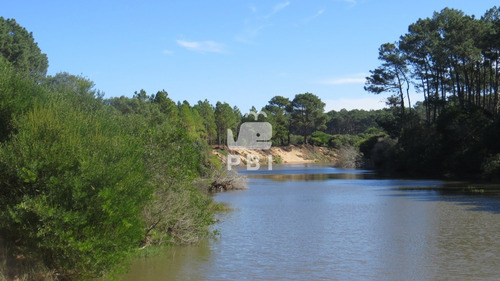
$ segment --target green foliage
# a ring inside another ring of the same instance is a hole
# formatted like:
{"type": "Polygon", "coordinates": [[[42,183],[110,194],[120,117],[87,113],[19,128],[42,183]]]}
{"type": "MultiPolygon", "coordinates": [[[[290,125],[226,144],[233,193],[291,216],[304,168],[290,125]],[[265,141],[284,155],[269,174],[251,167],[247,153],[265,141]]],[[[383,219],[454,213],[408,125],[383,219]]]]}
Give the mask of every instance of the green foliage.
{"type": "Polygon", "coordinates": [[[393,44],[385,43],[379,48],[379,58],[382,62],[381,66],[372,71],[366,82],[366,90],[377,94],[383,92],[395,92],[396,96],[391,98],[390,104],[399,107],[400,128],[407,126],[405,117],[406,113],[404,100],[407,99],[410,106],[410,85],[415,86],[415,92],[423,94],[425,111],[423,120],[433,124],[447,105],[458,106],[463,109],[473,106],[480,107],[493,113],[498,113],[499,108],[499,95],[498,86],[500,82],[500,78],[498,65],[500,61],[500,42],[497,35],[500,31],[500,8],[494,7],[485,13],[480,19],[470,16],[459,10],[447,8],[435,13],[431,17],[419,20],[408,27],[408,33],[400,37],[399,41],[393,44]]]}
{"type": "Polygon", "coordinates": [[[201,117],[197,111],[192,109],[190,105],[186,100],[179,107],[180,128],[181,126],[193,140],[202,136],[206,134],[205,129],[202,123],[201,117]]]}
{"type": "Polygon", "coordinates": [[[278,164],[282,164],[283,162],[283,160],[280,156],[276,155],[277,156],[273,156],[273,159],[274,163],[278,164]]]}
{"type": "Polygon", "coordinates": [[[362,152],[371,154],[371,162],[377,167],[406,174],[476,178],[480,177],[493,178],[497,168],[496,156],[500,150],[498,146],[500,133],[498,126],[500,74],[498,66],[500,62],[500,42],[497,35],[500,31],[500,8],[492,7],[481,19],[470,16],[459,10],[447,8],[435,13],[431,17],[419,20],[409,26],[408,33],[400,37],[399,41],[394,44],[383,44],[379,50],[379,59],[383,62],[380,67],[372,71],[365,88],[372,93],[395,92],[396,96],[390,98],[388,102],[391,108],[377,118],[377,123],[388,132],[393,139],[394,144],[383,153],[373,154],[376,149],[380,152],[381,143],[388,143],[387,139],[381,141],[372,139],[361,145],[362,152]],[[416,92],[423,95],[424,101],[417,104],[414,109],[405,110],[404,98],[410,101],[409,89],[412,84],[416,92]]]}
{"type": "Polygon", "coordinates": [[[304,144],[304,137],[299,135],[291,134],[289,136],[290,141],[289,144],[292,145],[300,145],[304,144]]]}
{"type": "MultiPolygon", "coordinates": [[[[153,187],[153,196],[146,206],[142,209],[142,219],[145,224],[145,232],[141,242],[142,246],[178,243],[192,243],[210,234],[207,227],[214,222],[213,213],[210,209],[211,198],[195,187],[195,182],[201,177],[209,177],[212,168],[216,169],[218,163],[211,157],[210,150],[205,141],[201,139],[195,128],[202,127],[202,121],[196,118],[198,112],[185,103],[179,105],[178,115],[181,120],[179,124],[167,122],[172,110],[160,111],[155,114],[149,114],[157,109],[158,103],[150,102],[151,98],[147,98],[134,97],[132,102],[142,103],[140,113],[127,113],[122,116],[127,125],[125,127],[129,134],[141,140],[141,144],[144,148],[144,161],[147,171],[150,176],[149,184],[153,187]]],[[[130,103],[125,97],[118,105],[130,103]]]]}
{"type": "Polygon", "coordinates": [[[155,187],[153,200],[143,211],[143,217],[146,224],[146,235],[143,241],[144,245],[170,243],[192,243],[209,234],[207,226],[214,222],[213,214],[209,209],[211,199],[193,185],[194,180],[209,173],[210,159],[210,152],[205,144],[199,141],[193,141],[185,130],[178,128],[164,127],[156,131],[152,131],[147,143],[146,160],[147,166],[152,174],[151,184],[155,187]]]}
{"type": "Polygon", "coordinates": [[[326,116],[324,113],[324,108],[325,104],[315,95],[311,93],[305,93],[303,94],[297,94],[290,104],[288,112],[291,112],[291,121],[295,129],[295,132],[303,136],[303,142],[307,145],[307,137],[313,133],[314,131],[326,129],[325,123],[326,121],[326,116]]]}
{"type": "Polygon", "coordinates": [[[290,127],[291,119],[289,115],[286,110],[290,105],[290,99],[280,96],[274,96],[269,102],[263,109],[268,115],[267,121],[271,123],[273,128],[273,144],[278,145],[282,145],[289,144],[290,127]]]}
{"type": "Polygon", "coordinates": [[[390,43],[385,43],[380,46],[379,51],[379,59],[383,62],[381,66],[375,69],[370,71],[370,76],[366,78],[366,84],[364,89],[375,94],[379,94],[385,92],[391,92],[395,93],[394,99],[398,100],[401,110],[401,115],[400,117],[403,121],[405,117],[405,94],[407,95],[409,104],[411,106],[409,99],[410,99],[409,93],[410,85],[410,75],[405,54],[401,51],[397,45],[390,43]]]}
{"type": "Polygon", "coordinates": [[[74,103],[58,99],[46,105],[39,105],[15,121],[15,128],[18,132],[0,150],[1,182],[2,189],[1,200],[0,227],[4,235],[16,239],[24,247],[60,273],[86,277],[98,276],[122,263],[130,251],[135,248],[144,231],[140,216],[141,210],[149,197],[150,191],[146,183],[141,148],[137,142],[126,134],[112,117],[102,112],[91,112],[78,108],[74,103]]]}
{"type": "Polygon", "coordinates": [[[11,63],[17,69],[22,72],[26,72],[36,76],[45,76],[48,66],[48,60],[46,55],[42,53],[36,42],[34,40],[32,33],[29,33],[25,28],[21,26],[13,19],[5,19],[0,16],[0,55],[11,63]]]}
{"type": "Polygon", "coordinates": [[[205,101],[198,101],[198,104],[192,108],[197,111],[201,119],[201,123],[204,125],[204,130],[202,136],[207,142],[209,144],[213,144],[216,142],[217,132],[217,126],[215,120],[215,114],[213,106],[209,102],[206,98],[205,101]]]}
{"type": "Polygon", "coordinates": [[[328,134],[320,131],[317,131],[313,133],[312,134],[309,141],[310,141],[310,144],[318,146],[328,146],[330,142],[331,137],[332,136],[328,134]]]}
{"type": "Polygon", "coordinates": [[[358,109],[350,110],[343,109],[339,111],[333,110],[327,113],[327,117],[328,117],[326,125],[327,127],[325,132],[329,134],[349,134],[353,135],[358,134],[363,132],[367,129],[373,127],[380,127],[376,121],[378,117],[384,114],[383,110],[372,110],[368,111],[364,110],[356,110],[358,109]]]}
{"type": "Polygon", "coordinates": [[[482,164],[482,173],[483,177],[490,178],[498,180],[500,177],[500,152],[499,154],[493,155],[486,158],[482,164]]]}
{"type": "Polygon", "coordinates": [[[237,108],[232,108],[229,104],[225,103],[217,102],[215,109],[215,122],[217,130],[217,142],[219,145],[226,144],[227,138],[227,129],[231,129],[233,131],[233,135],[236,136],[241,119],[241,114],[237,108]]]}
{"type": "Polygon", "coordinates": [[[365,156],[369,158],[374,167],[382,170],[418,176],[424,175],[433,176],[444,176],[467,178],[477,178],[481,176],[488,178],[494,178],[498,138],[497,129],[497,122],[493,122],[494,118],[488,111],[474,106],[464,109],[458,106],[453,107],[449,106],[443,110],[433,126],[429,127],[424,125],[415,126],[403,130],[398,139],[393,139],[389,153],[381,151],[381,142],[389,143],[387,139],[376,136],[362,143],[360,147],[365,156]]]}
{"type": "MultiPolygon", "coordinates": [[[[211,198],[200,188],[200,184],[206,187],[211,184],[200,178],[211,178],[214,170],[222,168],[220,162],[213,156],[207,143],[215,137],[215,114],[207,100],[195,109],[186,102],[177,106],[164,90],[150,96],[143,90],[134,93],[133,98],[122,97],[103,100],[102,93],[95,89],[93,82],[83,77],[62,73],[47,77],[39,77],[47,71],[37,63],[34,48],[25,42],[27,32],[12,21],[0,19],[0,107],[0,242],[4,241],[38,268],[53,272],[61,279],[89,279],[120,269],[130,253],[139,246],[167,243],[192,243],[210,234],[208,226],[214,222],[214,205],[211,198]],[[26,60],[34,64],[26,66],[26,60]]],[[[235,129],[239,124],[242,113],[226,104],[228,110],[228,127],[235,129]]],[[[13,271],[13,275],[24,276],[13,271]]]]}
{"type": "Polygon", "coordinates": [[[40,88],[38,85],[23,73],[18,73],[12,65],[0,57],[0,142],[6,140],[14,130],[13,121],[14,117],[22,114],[33,107],[34,103],[38,100],[44,99],[47,94],[45,90],[40,88]]]}
{"type": "Polygon", "coordinates": [[[333,135],[329,141],[332,148],[339,149],[345,146],[349,146],[356,147],[358,143],[362,141],[362,137],[358,135],[333,135]]]}

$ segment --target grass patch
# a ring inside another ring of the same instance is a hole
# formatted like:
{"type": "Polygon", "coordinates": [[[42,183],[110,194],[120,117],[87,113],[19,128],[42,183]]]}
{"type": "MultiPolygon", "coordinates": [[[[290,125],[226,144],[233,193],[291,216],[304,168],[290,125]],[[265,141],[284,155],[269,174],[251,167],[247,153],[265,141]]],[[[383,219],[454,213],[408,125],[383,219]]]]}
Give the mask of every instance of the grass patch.
{"type": "Polygon", "coordinates": [[[275,155],[277,156],[273,156],[273,159],[276,164],[281,164],[283,163],[283,159],[279,156],[275,155]]]}
{"type": "Polygon", "coordinates": [[[212,201],[208,208],[210,210],[214,212],[227,212],[232,211],[232,208],[226,203],[214,201],[212,201]]]}
{"type": "Polygon", "coordinates": [[[217,152],[225,156],[227,156],[229,154],[226,150],[220,149],[216,149],[217,152]]]}

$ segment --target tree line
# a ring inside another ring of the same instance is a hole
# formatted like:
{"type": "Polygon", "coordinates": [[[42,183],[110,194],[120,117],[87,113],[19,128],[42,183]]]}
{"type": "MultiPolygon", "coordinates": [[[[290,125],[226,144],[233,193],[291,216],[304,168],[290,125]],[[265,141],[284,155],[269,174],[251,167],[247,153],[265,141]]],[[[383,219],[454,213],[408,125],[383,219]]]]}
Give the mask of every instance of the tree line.
{"type": "Polygon", "coordinates": [[[415,92],[423,95],[425,111],[425,120],[430,123],[435,122],[440,113],[449,105],[455,105],[461,108],[479,107],[491,113],[499,113],[499,94],[498,90],[500,79],[499,65],[500,55],[500,41],[498,35],[500,31],[500,8],[494,7],[489,10],[479,19],[465,14],[459,10],[446,8],[439,12],[435,12],[432,17],[419,20],[408,27],[408,33],[401,36],[399,40],[393,43],[382,44],[379,49],[379,58],[382,62],[381,66],[370,71],[370,75],[367,79],[365,89],[371,93],[391,92],[396,93],[389,102],[394,105],[399,105],[401,117],[411,111],[411,93],[415,92]]]}
{"type": "Polygon", "coordinates": [[[258,115],[257,120],[271,123],[273,130],[272,139],[273,145],[279,146],[309,144],[328,146],[328,142],[319,143],[313,139],[319,133],[330,135],[354,135],[362,133],[371,128],[382,129],[380,124],[384,124],[384,120],[392,118],[392,114],[387,110],[345,110],[324,112],[325,105],[318,96],[311,93],[297,94],[292,100],[282,96],[275,96],[270,99],[267,105],[258,110],[253,106],[243,113],[238,107],[232,106],[225,102],[218,101],[214,105],[206,99],[191,105],[186,101],[176,103],[168,97],[166,90],[159,91],[155,94],[149,95],[143,90],[139,90],[130,98],[124,96],[107,99],[104,101],[125,114],[141,111],[140,102],[158,105],[169,117],[170,121],[184,128],[190,136],[203,139],[210,145],[227,145],[227,129],[230,129],[237,134],[241,123],[255,121],[255,117],[245,113],[254,112],[263,112],[267,115],[258,115]]]}
{"type": "Polygon", "coordinates": [[[370,71],[370,75],[366,80],[365,89],[373,93],[392,92],[393,96],[388,101],[395,120],[382,126],[393,137],[384,144],[371,140],[372,147],[364,152],[375,168],[406,174],[479,178],[498,178],[500,173],[499,121],[500,49],[500,8],[494,6],[478,19],[459,10],[446,8],[428,18],[420,19],[408,27],[408,32],[395,42],[382,44],[379,49],[380,66],[370,71]],[[423,95],[423,101],[412,107],[411,96],[416,94],[423,95]]]}

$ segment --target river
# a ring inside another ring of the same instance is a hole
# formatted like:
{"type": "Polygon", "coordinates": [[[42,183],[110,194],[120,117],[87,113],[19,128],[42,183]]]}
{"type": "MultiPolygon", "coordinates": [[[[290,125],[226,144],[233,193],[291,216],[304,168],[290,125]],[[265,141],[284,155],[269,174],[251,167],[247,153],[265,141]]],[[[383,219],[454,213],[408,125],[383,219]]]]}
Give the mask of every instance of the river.
{"type": "Polygon", "coordinates": [[[379,280],[498,280],[500,273],[500,198],[497,194],[467,189],[467,185],[436,180],[381,179],[368,171],[335,169],[327,165],[309,164],[275,166],[272,171],[241,172],[249,176],[249,190],[216,194],[215,200],[229,204],[233,211],[219,215],[220,222],[213,227],[221,233],[217,238],[204,241],[199,245],[173,248],[160,255],[135,260],[128,274],[120,277],[127,280],[379,280]],[[477,192],[460,192],[461,189],[477,192]]]}

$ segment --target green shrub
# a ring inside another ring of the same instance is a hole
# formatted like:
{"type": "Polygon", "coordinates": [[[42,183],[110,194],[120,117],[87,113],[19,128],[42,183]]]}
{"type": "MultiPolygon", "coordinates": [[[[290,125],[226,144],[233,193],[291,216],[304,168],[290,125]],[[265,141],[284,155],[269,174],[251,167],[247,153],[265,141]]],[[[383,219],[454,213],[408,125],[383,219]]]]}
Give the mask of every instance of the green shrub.
{"type": "Polygon", "coordinates": [[[328,146],[331,135],[328,134],[320,131],[313,132],[309,140],[310,144],[318,146],[328,146]]]}
{"type": "Polygon", "coordinates": [[[493,178],[498,179],[500,176],[500,152],[499,154],[493,155],[484,159],[484,161],[482,165],[483,177],[489,178],[493,178]]]}
{"type": "Polygon", "coordinates": [[[106,113],[80,110],[73,104],[64,100],[57,100],[45,106],[36,106],[28,113],[18,118],[14,124],[16,134],[0,149],[0,184],[2,188],[0,196],[0,232],[12,241],[19,241],[19,246],[43,261],[48,266],[64,276],[75,278],[87,278],[99,276],[121,264],[143,236],[144,227],[139,214],[150,195],[142,159],[143,153],[140,145],[123,131],[119,123],[106,113]]]}
{"type": "Polygon", "coordinates": [[[363,139],[359,136],[355,135],[332,135],[329,141],[330,145],[330,147],[337,149],[339,149],[344,146],[357,146],[358,142],[363,139]]]}
{"type": "Polygon", "coordinates": [[[280,156],[276,155],[277,156],[273,156],[274,163],[278,164],[282,164],[283,162],[283,160],[280,156]]]}
{"type": "Polygon", "coordinates": [[[193,185],[195,179],[208,175],[214,161],[211,156],[211,152],[206,143],[194,140],[184,130],[174,127],[162,127],[153,131],[149,131],[146,143],[146,164],[151,175],[151,184],[154,189],[153,200],[143,209],[143,219],[146,224],[146,232],[142,246],[166,244],[182,244],[193,243],[210,234],[207,227],[214,222],[213,212],[210,210],[211,198],[193,185]]]}
{"type": "Polygon", "coordinates": [[[291,134],[290,137],[290,144],[293,145],[299,145],[303,144],[303,136],[291,134]]]}
{"type": "Polygon", "coordinates": [[[42,98],[47,94],[45,90],[37,84],[25,74],[18,73],[13,66],[0,56],[0,142],[7,140],[8,136],[12,133],[14,129],[12,121],[14,117],[24,113],[28,110],[32,108],[34,103],[42,98]]]}

